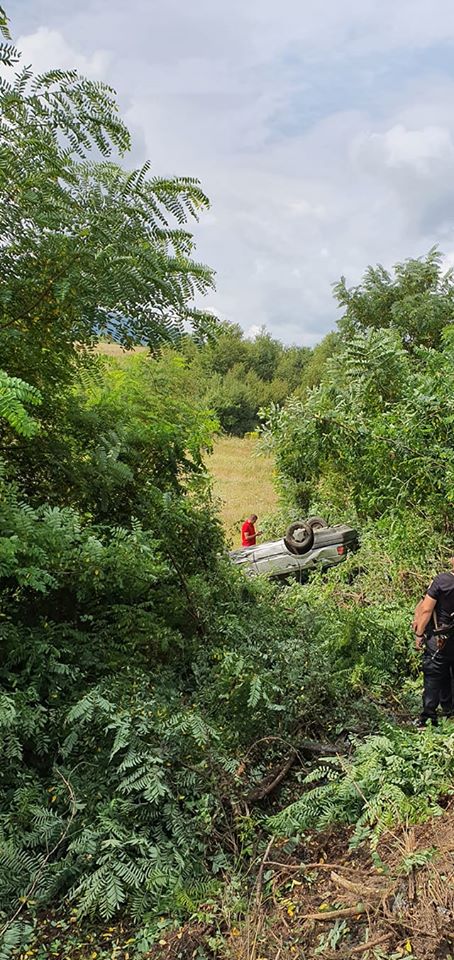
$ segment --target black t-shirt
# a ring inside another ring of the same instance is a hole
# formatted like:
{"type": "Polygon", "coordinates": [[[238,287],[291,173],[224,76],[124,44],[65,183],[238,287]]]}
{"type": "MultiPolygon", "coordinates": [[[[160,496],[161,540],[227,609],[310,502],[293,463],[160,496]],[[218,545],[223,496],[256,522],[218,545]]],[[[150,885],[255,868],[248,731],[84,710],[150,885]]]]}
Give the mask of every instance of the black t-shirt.
{"type": "Polygon", "coordinates": [[[439,626],[452,623],[451,617],[454,613],[454,574],[448,573],[439,573],[433,580],[427,592],[428,596],[437,601],[435,611],[439,626]]]}

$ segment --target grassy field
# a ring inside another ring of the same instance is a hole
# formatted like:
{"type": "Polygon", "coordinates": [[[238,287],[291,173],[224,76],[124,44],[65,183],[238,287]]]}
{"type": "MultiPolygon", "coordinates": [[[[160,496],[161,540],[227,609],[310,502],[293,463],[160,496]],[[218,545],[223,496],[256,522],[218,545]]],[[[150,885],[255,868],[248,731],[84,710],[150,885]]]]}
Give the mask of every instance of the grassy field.
{"type": "Polygon", "coordinates": [[[207,465],[214,479],[214,492],[221,502],[221,515],[225,530],[233,546],[241,546],[240,528],[243,520],[252,513],[256,513],[259,518],[274,511],[277,505],[277,497],[273,484],[273,459],[259,452],[257,438],[221,437],[216,441],[213,454],[208,458],[207,465]]]}
{"type": "Polygon", "coordinates": [[[150,352],[146,346],[139,346],[127,351],[122,348],[120,344],[99,341],[94,349],[98,353],[104,354],[108,356],[120,357],[127,357],[137,353],[145,353],[150,352]]]}

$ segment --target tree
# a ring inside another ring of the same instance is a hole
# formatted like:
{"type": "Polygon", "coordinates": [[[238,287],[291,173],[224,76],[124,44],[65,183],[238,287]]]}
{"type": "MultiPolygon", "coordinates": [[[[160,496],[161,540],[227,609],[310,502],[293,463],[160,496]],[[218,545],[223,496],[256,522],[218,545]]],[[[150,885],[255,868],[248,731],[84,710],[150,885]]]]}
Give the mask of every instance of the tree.
{"type": "Polygon", "coordinates": [[[373,267],[369,266],[361,283],[357,287],[348,288],[344,276],[334,288],[335,296],[339,304],[346,311],[338,326],[343,338],[351,338],[355,333],[386,328],[397,330],[406,349],[412,350],[419,345],[438,348],[441,342],[442,331],[446,325],[453,322],[454,308],[454,277],[452,269],[442,272],[443,256],[436,248],[432,248],[425,258],[407,260],[394,266],[394,276],[382,266],[373,267]]]}
{"type": "Polygon", "coordinates": [[[288,347],[273,338],[264,330],[253,340],[245,339],[240,325],[223,322],[218,325],[215,339],[198,345],[191,336],[184,339],[181,350],[192,372],[195,391],[213,406],[222,427],[226,432],[240,436],[257,428],[260,420],[259,411],[272,403],[282,403],[298,386],[304,378],[306,368],[310,363],[313,354],[309,348],[293,346],[288,347]]]}
{"type": "Polygon", "coordinates": [[[431,519],[432,528],[450,529],[454,491],[454,460],[452,444],[452,428],[454,384],[453,344],[449,336],[444,336],[442,350],[419,348],[416,359],[403,347],[396,330],[370,330],[351,337],[340,352],[326,365],[322,382],[301,400],[291,399],[283,409],[271,410],[268,426],[283,484],[304,511],[323,510],[348,520],[356,516],[363,522],[403,514],[417,504],[422,516],[431,519]]]}
{"type": "Polygon", "coordinates": [[[263,328],[250,345],[248,352],[248,365],[257,375],[260,379],[270,382],[276,374],[276,370],[280,358],[283,352],[283,347],[281,343],[273,338],[267,332],[263,328]]]}
{"type": "MultiPolygon", "coordinates": [[[[213,285],[212,272],[192,259],[194,244],[186,224],[209,205],[197,181],[186,178],[165,179],[150,175],[149,163],[139,170],[127,171],[108,158],[112,152],[123,156],[130,146],[129,134],[122,121],[110,87],[79,77],[75,71],[52,71],[35,77],[28,67],[11,76],[19,55],[9,42],[2,47],[2,61],[7,74],[0,86],[0,346],[4,374],[27,383],[41,394],[41,403],[35,417],[40,426],[39,440],[30,433],[29,443],[11,443],[10,454],[22,483],[35,496],[71,496],[71,460],[75,455],[73,399],[67,389],[90,360],[90,348],[105,334],[127,347],[142,342],[154,350],[179,338],[190,321],[195,336],[203,337],[216,323],[196,308],[193,299],[213,285]],[[93,150],[103,159],[93,161],[93,150]]],[[[4,433],[4,447],[11,435],[4,433]]]]}
{"type": "Polygon", "coordinates": [[[244,363],[248,355],[248,345],[244,338],[242,328],[237,324],[222,322],[218,326],[216,338],[202,347],[199,357],[202,376],[207,378],[214,374],[226,375],[234,365],[244,363]]]}
{"type": "Polygon", "coordinates": [[[301,397],[305,396],[307,390],[319,384],[322,380],[326,371],[326,364],[339,350],[341,346],[339,333],[334,332],[329,332],[310,352],[308,358],[302,368],[298,383],[295,386],[295,392],[297,396],[301,397]]]}

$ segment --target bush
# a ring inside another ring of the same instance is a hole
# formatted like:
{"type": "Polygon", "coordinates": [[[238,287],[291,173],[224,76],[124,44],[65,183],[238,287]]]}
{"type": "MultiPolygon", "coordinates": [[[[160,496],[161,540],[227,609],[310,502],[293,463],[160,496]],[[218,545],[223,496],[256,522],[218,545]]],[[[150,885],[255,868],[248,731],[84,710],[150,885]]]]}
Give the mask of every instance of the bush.
{"type": "Polygon", "coordinates": [[[357,743],[352,757],[327,758],[305,778],[304,783],[310,785],[319,780],[319,785],[312,787],[298,800],[269,820],[269,827],[274,832],[287,835],[302,830],[323,829],[336,823],[356,824],[350,845],[355,846],[367,837],[376,845],[382,832],[400,824],[417,823],[444,812],[438,801],[441,796],[452,792],[452,779],[454,771],[454,735],[449,728],[427,731],[425,735],[387,725],[381,734],[357,743]]]}

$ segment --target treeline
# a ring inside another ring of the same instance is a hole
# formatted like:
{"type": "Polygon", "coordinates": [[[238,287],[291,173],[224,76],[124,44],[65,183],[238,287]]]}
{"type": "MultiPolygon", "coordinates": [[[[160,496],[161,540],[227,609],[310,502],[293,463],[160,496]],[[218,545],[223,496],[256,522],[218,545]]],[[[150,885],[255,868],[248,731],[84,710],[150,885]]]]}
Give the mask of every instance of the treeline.
{"type": "Polygon", "coordinates": [[[215,338],[206,339],[202,344],[196,337],[185,337],[179,346],[179,352],[185,359],[190,373],[193,393],[215,413],[221,427],[226,433],[241,436],[256,429],[261,422],[259,412],[272,404],[283,404],[290,395],[304,396],[309,388],[318,384],[325,359],[337,350],[337,335],[331,332],[314,348],[287,346],[263,330],[253,339],[246,339],[240,325],[223,322],[218,325],[215,338]]]}

